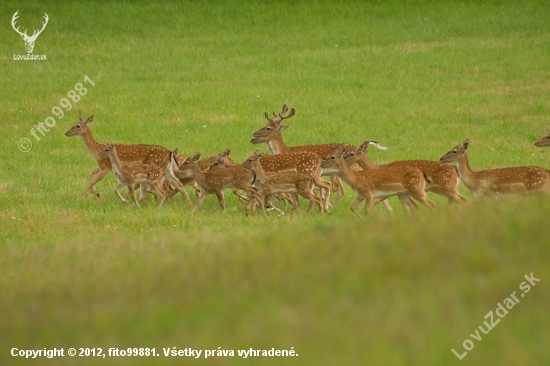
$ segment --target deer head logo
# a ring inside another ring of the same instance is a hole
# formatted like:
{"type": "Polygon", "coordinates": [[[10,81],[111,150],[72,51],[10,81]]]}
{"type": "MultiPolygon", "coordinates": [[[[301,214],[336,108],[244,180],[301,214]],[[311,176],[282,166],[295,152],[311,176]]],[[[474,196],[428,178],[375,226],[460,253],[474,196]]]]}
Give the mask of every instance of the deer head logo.
{"type": "Polygon", "coordinates": [[[18,18],[18,11],[16,11],[12,18],[11,24],[14,30],[21,36],[25,43],[25,47],[28,54],[32,53],[34,48],[35,42],[37,38],[45,28],[47,24],[49,19],[47,14],[44,15],[45,22],[43,22],[42,30],[34,30],[32,36],[27,36],[27,29],[23,32],[19,31],[19,26],[16,27],[16,21],[18,18]]]}

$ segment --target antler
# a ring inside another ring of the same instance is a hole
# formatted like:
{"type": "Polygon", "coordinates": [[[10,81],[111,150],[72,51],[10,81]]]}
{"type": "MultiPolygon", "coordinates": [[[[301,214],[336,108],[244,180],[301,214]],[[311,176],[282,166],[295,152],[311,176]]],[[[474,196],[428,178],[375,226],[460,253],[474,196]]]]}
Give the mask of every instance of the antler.
{"type": "Polygon", "coordinates": [[[18,9],[14,14],[12,18],[11,24],[14,30],[23,37],[29,38],[28,37],[28,35],[26,33],[26,29],[24,33],[23,33],[19,30],[19,26],[16,27],[16,20],[19,18],[18,13],[18,9]]]}
{"type": "Polygon", "coordinates": [[[33,39],[36,39],[45,28],[49,20],[49,18],[47,14],[45,12],[44,20],[45,18],[45,22],[43,22],[43,26],[41,30],[34,30],[33,35],[29,38],[33,39]]]}

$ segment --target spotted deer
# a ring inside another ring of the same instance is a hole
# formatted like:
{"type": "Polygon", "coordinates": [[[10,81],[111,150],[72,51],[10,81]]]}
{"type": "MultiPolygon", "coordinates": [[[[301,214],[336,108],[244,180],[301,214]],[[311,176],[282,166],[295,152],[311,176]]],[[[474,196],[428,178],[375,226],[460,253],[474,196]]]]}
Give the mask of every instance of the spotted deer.
{"type": "Polygon", "coordinates": [[[322,203],[320,198],[313,193],[315,183],[311,176],[296,172],[265,172],[260,161],[263,155],[256,150],[254,154],[247,158],[243,164],[243,167],[251,169],[255,172],[257,181],[261,187],[260,196],[265,200],[263,205],[268,205],[272,207],[280,213],[284,215],[282,211],[271,204],[271,200],[274,194],[279,193],[289,193],[292,197],[293,201],[293,205],[290,211],[296,210],[299,206],[298,194],[311,202],[306,213],[310,213],[315,203],[322,214],[323,210],[322,203]]]}
{"type": "Polygon", "coordinates": [[[322,158],[315,153],[305,152],[298,152],[285,154],[271,155],[264,155],[259,160],[262,167],[265,172],[294,172],[301,173],[313,179],[316,186],[320,188],[324,199],[324,210],[329,211],[329,200],[331,185],[329,182],[324,181],[321,177],[322,167],[321,169],[322,158]]]}
{"type": "Polygon", "coordinates": [[[409,200],[414,199],[433,210],[435,206],[426,196],[425,190],[426,182],[426,177],[424,173],[417,168],[409,167],[399,167],[380,169],[367,169],[360,171],[354,171],[349,168],[345,161],[344,155],[346,151],[346,147],[342,146],[323,160],[322,167],[331,173],[339,175],[354,191],[357,197],[350,207],[352,211],[359,217],[360,215],[356,208],[364,201],[367,215],[372,211],[374,198],[385,198],[397,195],[406,211],[416,207],[410,204],[409,200]]]}
{"type": "Polygon", "coordinates": [[[476,198],[486,195],[498,198],[502,196],[526,193],[539,193],[550,194],[550,173],[548,170],[534,166],[528,166],[501,168],[479,171],[474,171],[469,167],[467,151],[470,143],[469,138],[460,145],[456,146],[439,159],[442,162],[456,162],[459,176],[462,181],[476,198]]]}
{"type": "Polygon", "coordinates": [[[115,192],[123,202],[128,203],[128,201],[120,194],[119,190],[124,186],[128,187],[130,195],[135,204],[139,206],[139,203],[135,196],[135,186],[140,185],[142,194],[140,200],[144,199],[148,188],[152,190],[159,199],[159,208],[163,204],[165,197],[165,193],[161,187],[164,177],[164,172],[161,168],[154,164],[126,163],[121,161],[118,155],[116,146],[111,143],[105,143],[103,149],[97,154],[101,157],[106,157],[110,160],[114,174],[119,182],[115,188],[115,192]]]}
{"type": "Polygon", "coordinates": [[[388,148],[384,148],[375,141],[365,141],[356,148],[350,149],[346,156],[346,163],[349,165],[357,163],[362,169],[369,169],[392,168],[409,166],[417,168],[424,172],[430,178],[426,185],[426,192],[432,192],[448,198],[448,204],[455,202],[460,203],[464,203],[468,201],[456,191],[459,181],[458,172],[454,167],[438,161],[418,160],[403,160],[381,165],[374,164],[368,157],[367,152],[368,146],[374,146],[375,148],[384,150],[388,148]]]}
{"type": "MultiPolygon", "coordinates": [[[[100,181],[109,173],[112,171],[112,164],[107,156],[100,157],[98,153],[105,148],[105,145],[100,143],[95,140],[88,125],[94,120],[94,114],[85,120],[79,117],[79,122],[68,130],[65,134],[68,137],[81,135],[87,148],[98,164],[97,168],[92,170],[90,174],[90,183],[84,192],[80,197],[83,198],[90,189],[98,198],[101,194],[96,190],[95,185],[100,181]]],[[[156,145],[128,144],[115,144],[119,158],[122,162],[129,163],[153,164],[159,166],[164,172],[170,161],[170,150],[160,146],[156,145]]]]}
{"type": "Polygon", "coordinates": [[[211,171],[202,171],[197,163],[200,156],[200,152],[193,157],[186,160],[179,168],[180,171],[188,171],[201,189],[201,194],[193,206],[192,213],[194,213],[208,195],[215,194],[224,213],[226,212],[223,191],[228,188],[233,188],[240,189],[246,192],[249,197],[249,201],[245,208],[247,214],[254,209],[254,198],[260,205],[263,212],[264,210],[263,201],[258,194],[258,190],[252,186],[254,179],[254,175],[250,170],[240,166],[228,167],[211,171]]]}
{"type": "MultiPolygon", "coordinates": [[[[308,152],[317,154],[322,158],[326,157],[336,149],[341,146],[349,147],[351,145],[343,143],[318,144],[295,146],[287,146],[284,142],[281,132],[290,126],[280,125],[283,120],[291,118],[296,112],[295,108],[292,108],[286,117],[284,114],[288,112],[288,105],[284,104],[281,112],[277,115],[273,112],[274,119],[269,118],[269,114],[265,111],[264,116],[269,121],[267,125],[254,133],[251,143],[255,144],[264,143],[268,144],[271,154],[278,154],[302,152],[308,152]]],[[[331,177],[332,186],[331,190],[337,191],[337,197],[334,203],[337,204],[343,196],[344,192],[343,187],[336,177],[331,177]]]]}

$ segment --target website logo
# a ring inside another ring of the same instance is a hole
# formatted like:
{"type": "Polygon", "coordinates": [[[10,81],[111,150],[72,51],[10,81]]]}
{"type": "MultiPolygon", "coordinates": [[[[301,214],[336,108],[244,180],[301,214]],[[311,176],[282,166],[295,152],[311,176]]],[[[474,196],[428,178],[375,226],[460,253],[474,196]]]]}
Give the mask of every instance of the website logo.
{"type": "Polygon", "coordinates": [[[49,21],[48,15],[44,12],[44,21],[41,29],[39,30],[35,29],[30,37],[28,34],[26,29],[22,32],[16,24],[17,19],[19,18],[18,11],[16,11],[12,17],[11,24],[13,28],[21,37],[24,40],[27,53],[27,55],[14,55],[14,60],[46,60],[46,55],[36,55],[32,54],[35,44],[37,37],[42,33],[49,21]]]}

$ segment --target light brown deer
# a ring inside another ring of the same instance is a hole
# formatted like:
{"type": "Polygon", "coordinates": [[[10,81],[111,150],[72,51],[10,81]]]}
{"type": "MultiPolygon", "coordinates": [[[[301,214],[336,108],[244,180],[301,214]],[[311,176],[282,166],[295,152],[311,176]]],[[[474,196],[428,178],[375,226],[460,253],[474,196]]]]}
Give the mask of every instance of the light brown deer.
{"type": "Polygon", "coordinates": [[[254,198],[258,201],[263,212],[264,210],[263,201],[258,194],[258,190],[252,186],[254,179],[254,174],[248,169],[241,167],[243,166],[228,167],[211,171],[201,171],[197,163],[201,154],[196,154],[195,156],[186,160],[179,168],[180,171],[188,171],[195,180],[201,189],[201,194],[193,206],[192,213],[196,210],[208,195],[215,194],[224,213],[226,212],[223,191],[228,188],[233,188],[240,189],[246,192],[250,198],[246,208],[247,215],[254,206],[254,198]]]}
{"type": "Polygon", "coordinates": [[[165,197],[165,193],[161,187],[164,177],[164,171],[156,165],[152,164],[129,163],[125,163],[120,160],[114,144],[110,143],[106,143],[104,148],[97,154],[101,157],[106,157],[110,160],[114,174],[119,182],[115,188],[115,192],[123,202],[128,203],[128,201],[120,194],[119,190],[124,186],[128,187],[130,195],[133,201],[139,206],[139,203],[135,196],[135,186],[139,184],[141,186],[142,198],[149,187],[159,199],[159,208],[163,204],[165,197]]]}
{"type": "Polygon", "coordinates": [[[365,210],[367,214],[371,213],[373,206],[373,198],[385,198],[397,195],[406,211],[415,207],[408,202],[413,198],[423,204],[430,209],[434,209],[435,205],[427,198],[425,193],[426,177],[424,173],[417,168],[409,167],[400,167],[380,169],[367,169],[360,171],[354,171],[349,168],[345,161],[344,155],[346,151],[346,147],[342,146],[323,160],[322,167],[331,173],[339,175],[354,191],[357,197],[350,207],[353,212],[359,217],[360,215],[356,208],[365,200],[365,210]]]}
{"type": "Polygon", "coordinates": [[[329,211],[329,200],[331,185],[329,182],[324,181],[321,177],[321,168],[322,158],[315,153],[305,152],[299,152],[287,154],[269,155],[262,156],[260,159],[260,163],[265,172],[294,172],[301,173],[313,179],[316,186],[320,188],[324,199],[324,210],[329,211]]]}
{"type": "MultiPolygon", "coordinates": [[[[95,140],[88,125],[94,120],[94,114],[86,120],[79,118],[79,122],[64,134],[69,137],[74,136],[81,136],[89,151],[98,164],[98,168],[91,171],[90,176],[90,183],[84,192],[80,197],[83,198],[90,189],[97,197],[101,196],[94,186],[109,173],[112,171],[112,166],[108,157],[99,157],[99,153],[105,146],[95,140]]],[[[157,145],[125,144],[115,144],[118,154],[119,159],[123,162],[128,163],[133,163],[154,164],[160,167],[164,172],[170,161],[170,150],[157,145]]]]}
{"type": "Polygon", "coordinates": [[[535,146],[540,147],[546,147],[550,146],[550,129],[548,129],[548,134],[540,139],[536,142],[535,141],[535,146]]]}
{"type": "Polygon", "coordinates": [[[170,153],[170,164],[168,164],[165,170],[165,183],[169,190],[167,194],[166,199],[168,199],[178,192],[180,192],[184,197],[189,204],[193,204],[191,200],[185,189],[185,185],[181,183],[180,179],[175,176],[175,172],[178,171],[179,164],[178,161],[178,157],[183,163],[187,157],[182,155],[178,155],[178,149],[176,149],[170,153]],[[172,185],[175,187],[174,189],[170,186],[172,185]]]}
{"type": "Polygon", "coordinates": [[[283,212],[271,204],[271,200],[274,194],[279,193],[289,193],[292,197],[293,201],[293,205],[290,211],[296,210],[299,206],[298,194],[311,202],[306,213],[310,213],[315,203],[322,214],[323,210],[321,199],[314,194],[315,183],[311,176],[307,176],[301,173],[293,172],[266,172],[263,168],[260,159],[263,155],[257,151],[245,160],[243,167],[251,169],[255,172],[257,181],[261,187],[260,196],[265,200],[264,203],[272,207],[284,216],[283,212]]]}
{"type": "MultiPolygon", "coordinates": [[[[287,104],[284,104],[281,112],[277,115],[273,112],[274,119],[269,118],[269,115],[266,111],[264,114],[269,124],[254,133],[251,143],[255,144],[264,143],[268,144],[271,154],[278,154],[302,152],[309,152],[317,154],[322,158],[326,157],[336,149],[341,146],[349,147],[351,145],[343,143],[319,144],[295,146],[287,146],[284,142],[281,132],[290,126],[280,125],[283,120],[288,119],[295,115],[296,110],[293,107],[285,117],[284,115],[288,110],[287,104]]],[[[337,204],[344,195],[343,187],[337,178],[331,177],[332,186],[331,190],[337,192],[337,196],[334,203],[337,204]]]]}
{"type": "Polygon", "coordinates": [[[454,202],[461,203],[465,203],[468,201],[456,191],[459,181],[458,173],[455,167],[438,161],[418,160],[405,160],[397,161],[382,165],[378,165],[374,163],[368,158],[367,150],[370,145],[383,150],[388,149],[381,146],[375,141],[365,141],[356,148],[350,149],[346,156],[346,163],[350,166],[355,163],[364,169],[373,169],[403,167],[408,166],[417,168],[424,172],[428,176],[430,181],[426,185],[426,191],[435,193],[444,196],[448,198],[448,205],[454,202]]]}
{"type": "Polygon", "coordinates": [[[469,166],[468,159],[467,150],[469,146],[469,140],[465,140],[460,146],[459,144],[439,159],[442,162],[457,162],[457,166],[459,177],[472,193],[476,197],[487,195],[499,198],[500,196],[524,193],[541,193],[550,194],[550,173],[548,170],[534,166],[513,167],[493,169],[474,172],[469,166]]]}

